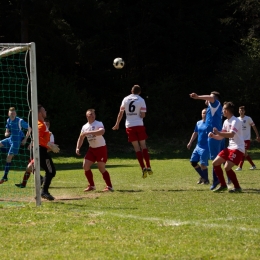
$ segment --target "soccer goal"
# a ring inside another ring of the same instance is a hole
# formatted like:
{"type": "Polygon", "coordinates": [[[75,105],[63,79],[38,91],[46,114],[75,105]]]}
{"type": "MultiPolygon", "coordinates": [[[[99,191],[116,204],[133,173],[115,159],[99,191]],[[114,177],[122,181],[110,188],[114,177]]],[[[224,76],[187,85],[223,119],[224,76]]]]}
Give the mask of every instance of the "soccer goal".
{"type": "MultiPolygon", "coordinates": [[[[25,145],[21,145],[18,154],[14,156],[11,163],[7,181],[0,185],[0,203],[13,202],[21,203],[29,201],[32,202],[36,199],[36,206],[41,205],[40,186],[39,141],[38,136],[38,112],[37,89],[36,64],[36,52],[35,43],[0,43],[0,78],[1,90],[0,101],[0,140],[5,139],[5,130],[8,117],[8,112],[10,107],[15,107],[17,113],[17,117],[24,119],[32,128],[31,138],[25,145]],[[30,177],[30,183],[24,188],[18,188],[15,184],[20,183],[30,158],[34,157],[34,178],[30,177]],[[32,149],[28,148],[31,142],[32,144],[32,149]]],[[[4,172],[7,154],[8,152],[1,148],[0,179],[4,172]]]]}

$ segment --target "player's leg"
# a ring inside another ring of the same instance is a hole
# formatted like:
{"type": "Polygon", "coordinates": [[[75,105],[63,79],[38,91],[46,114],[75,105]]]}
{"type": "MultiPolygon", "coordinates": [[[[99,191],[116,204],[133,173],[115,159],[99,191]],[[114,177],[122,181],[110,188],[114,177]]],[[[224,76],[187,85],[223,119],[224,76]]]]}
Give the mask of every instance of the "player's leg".
{"type": "Polygon", "coordinates": [[[193,151],[192,155],[191,156],[190,162],[192,167],[194,167],[195,171],[200,175],[200,177],[197,183],[197,184],[201,184],[203,181],[203,176],[200,165],[198,163],[200,159],[199,153],[198,152],[196,148],[198,147],[196,147],[193,151]]]}
{"type": "MultiPolygon", "coordinates": [[[[221,149],[221,142],[223,141],[216,140],[212,138],[208,138],[209,151],[210,155],[210,159],[213,160],[216,158],[221,149]]],[[[215,171],[214,167],[213,166],[212,172],[213,182],[210,188],[212,190],[216,188],[220,182],[215,171]]]]}
{"type": "Polygon", "coordinates": [[[4,170],[4,174],[0,181],[0,185],[1,184],[7,181],[8,181],[8,174],[10,169],[11,163],[13,156],[13,143],[12,143],[10,138],[6,138],[0,142],[1,146],[2,149],[3,147],[3,150],[7,151],[8,155],[7,156],[5,165],[4,170]]]}
{"type": "Polygon", "coordinates": [[[203,178],[203,182],[200,184],[209,184],[208,173],[208,165],[209,151],[206,149],[199,149],[201,150],[200,153],[200,166],[203,178]]]}
{"type": "Polygon", "coordinates": [[[52,200],[56,199],[49,193],[49,187],[53,178],[56,174],[56,169],[52,160],[49,153],[48,153],[46,148],[40,146],[40,166],[45,172],[45,178],[41,193],[42,198],[44,198],[48,200],[52,200]]]}
{"type": "Polygon", "coordinates": [[[232,169],[232,168],[234,165],[238,165],[242,158],[243,154],[241,151],[237,150],[229,150],[229,153],[228,158],[226,162],[224,167],[228,177],[232,182],[234,186],[234,189],[230,190],[230,192],[241,192],[242,190],[238,181],[235,173],[232,169]]]}
{"type": "Polygon", "coordinates": [[[89,148],[86,155],[85,155],[83,163],[83,167],[86,178],[87,179],[89,184],[84,191],[85,192],[92,191],[96,189],[95,186],[94,180],[93,178],[93,174],[91,170],[91,167],[96,160],[96,159],[93,153],[93,148],[89,147],[89,148]]]}
{"type": "Polygon", "coordinates": [[[250,148],[250,140],[246,140],[245,143],[245,153],[244,158],[247,159],[247,160],[250,164],[251,165],[250,170],[252,170],[256,169],[256,167],[251,158],[249,154],[248,155],[248,151],[250,148]]]}
{"type": "Polygon", "coordinates": [[[110,175],[108,171],[107,172],[105,165],[106,167],[107,157],[107,146],[101,146],[103,147],[99,147],[95,149],[94,150],[94,151],[96,158],[98,168],[106,184],[106,186],[103,191],[105,192],[108,191],[114,191],[113,188],[111,181],[110,175]]]}
{"type": "Polygon", "coordinates": [[[221,165],[226,162],[226,157],[228,157],[228,151],[229,150],[225,149],[224,150],[220,152],[218,156],[216,157],[212,163],[213,165],[214,171],[217,176],[220,183],[220,187],[214,190],[214,192],[221,192],[227,190],[227,186],[223,173],[223,169],[222,171],[221,165]]]}

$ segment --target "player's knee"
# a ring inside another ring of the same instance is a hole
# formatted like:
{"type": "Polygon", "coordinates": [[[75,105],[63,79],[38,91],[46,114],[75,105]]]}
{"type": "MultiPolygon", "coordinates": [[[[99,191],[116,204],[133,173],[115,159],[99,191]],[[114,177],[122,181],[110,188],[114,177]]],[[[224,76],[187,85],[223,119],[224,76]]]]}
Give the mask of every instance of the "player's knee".
{"type": "Polygon", "coordinates": [[[198,162],[195,162],[191,161],[191,164],[195,169],[198,165],[199,167],[198,162]]]}

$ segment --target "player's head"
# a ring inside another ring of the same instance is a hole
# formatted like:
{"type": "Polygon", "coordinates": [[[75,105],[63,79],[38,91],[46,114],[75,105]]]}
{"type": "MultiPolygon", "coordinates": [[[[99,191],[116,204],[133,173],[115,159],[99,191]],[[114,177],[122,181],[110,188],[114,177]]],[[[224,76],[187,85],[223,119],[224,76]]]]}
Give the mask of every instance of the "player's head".
{"type": "Polygon", "coordinates": [[[40,104],[38,106],[38,117],[42,119],[46,118],[47,114],[47,112],[44,107],[40,104]]]}
{"type": "Polygon", "coordinates": [[[95,109],[88,109],[86,112],[86,117],[89,123],[91,123],[95,121],[96,114],[95,113],[95,109]]]}
{"type": "Polygon", "coordinates": [[[11,118],[15,118],[16,116],[16,111],[15,107],[10,107],[8,112],[8,116],[11,118]]]}
{"type": "Polygon", "coordinates": [[[139,85],[134,85],[131,90],[131,93],[134,94],[139,95],[141,93],[141,89],[139,85]]]}
{"type": "Polygon", "coordinates": [[[235,105],[231,102],[224,102],[223,107],[223,115],[228,118],[229,118],[234,115],[235,107],[235,105]]]}
{"type": "Polygon", "coordinates": [[[220,100],[220,93],[216,91],[212,91],[211,94],[213,94],[216,99],[219,100],[220,100]]]}
{"type": "Polygon", "coordinates": [[[44,118],[44,121],[48,128],[49,130],[50,128],[50,120],[48,118],[44,118]]]}
{"type": "Polygon", "coordinates": [[[202,119],[205,120],[206,116],[207,107],[206,109],[205,107],[202,111],[202,119]]]}
{"type": "Polygon", "coordinates": [[[239,109],[239,113],[240,115],[244,115],[245,113],[245,106],[240,106],[239,109]]]}

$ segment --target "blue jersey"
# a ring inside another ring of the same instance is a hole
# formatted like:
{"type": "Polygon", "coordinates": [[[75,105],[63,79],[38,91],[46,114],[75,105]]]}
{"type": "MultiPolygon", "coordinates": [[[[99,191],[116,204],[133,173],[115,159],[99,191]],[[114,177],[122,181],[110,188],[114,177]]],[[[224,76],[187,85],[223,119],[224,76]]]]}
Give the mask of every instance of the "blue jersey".
{"type": "Polygon", "coordinates": [[[198,137],[197,146],[199,146],[199,147],[204,149],[208,149],[208,139],[207,126],[205,121],[201,120],[197,122],[195,127],[194,132],[196,132],[198,133],[198,137]]]}
{"type": "Polygon", "coordinates": [[[217,100],[215,100],[214,103],[209,103],[206,113],[206,121],[208,133],[213,131],[213,127],[216,127],[220,132],[222,129],[222,107],[221,103],[217,100]]]}
{"type": "Polygon", "coordinates": [[[13,120],[12,121],[9,117],[7,120],[6,129],[8,129],[10,133],[11,133],[10,138],[12,141],[21,140],[24,138],[24,134],[21,128],[28,129],[29,126],[28,123],[18,117],[17,117],[13,120]]]}

